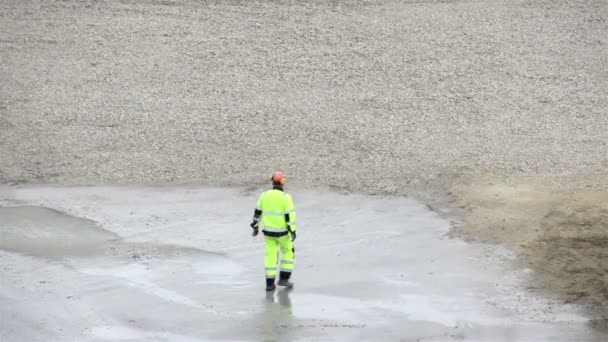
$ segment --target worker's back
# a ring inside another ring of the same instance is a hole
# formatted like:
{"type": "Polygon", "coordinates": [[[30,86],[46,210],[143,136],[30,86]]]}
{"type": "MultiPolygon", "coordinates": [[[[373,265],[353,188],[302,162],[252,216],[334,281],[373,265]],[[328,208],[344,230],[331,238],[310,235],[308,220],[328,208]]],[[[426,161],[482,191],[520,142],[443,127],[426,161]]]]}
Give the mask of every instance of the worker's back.
{"type": "Polygon", "coordinates": [[[261,195],[258,203],[258,207],[262,212],[262,222],[267,231],[269,227],[273,231],[287,231],[287,222],[285,218],[286,214],[290,214],[290,210],[293,210],[292,200],[290,195],[282,191],[274,189],[265,192],[261,195]]]}

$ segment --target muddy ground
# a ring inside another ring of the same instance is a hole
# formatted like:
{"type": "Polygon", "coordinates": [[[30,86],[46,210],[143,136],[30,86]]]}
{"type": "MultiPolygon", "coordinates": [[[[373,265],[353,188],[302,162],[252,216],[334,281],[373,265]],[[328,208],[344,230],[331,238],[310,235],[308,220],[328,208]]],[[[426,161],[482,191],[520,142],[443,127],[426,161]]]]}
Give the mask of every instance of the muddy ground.
{"type": "Polygon", "coordinates": [[[174,183],[261,185],[269,171],[281,168],[291,176],[292,184],[351,192],[416,196],[455,220],[453,236],[507,245],[519,253],[522,265],[537,270],[529,290],[586,306],[600,329],[607,319],[606,198],[608,171],[607,1],[378,1],[293,2],[175,1],[36,1],[4,0],[0,4],[0,181],[7,183],[105,184],[174,183]]]}
{"type": "Polygon", "coordinates": [[[534,278],[530,279],[530,291],[545,294],[548,288],[552,297],[559,298],[567,303],[577,303],[587,308],[594,319],[593,326],[605,332],[608,327],[608,267],[608,192],[588,189],[594,184],[607,184],[608,176],[570,177],[560,180],[571,186],[584,185],[578,190],[565,190],[563,186],[558,190],[551,186],[547,177],[530,177],[507,183],[502,183],[490,178],[479,179],[476,183],[456,186],[458,195],[451,196],[450,210],[456,213],[463,220],[455,223],[451,235],[469,240],[505,244],[522,256],[517,264],[521,267],[530,267],[536,271],[534,278]]]}

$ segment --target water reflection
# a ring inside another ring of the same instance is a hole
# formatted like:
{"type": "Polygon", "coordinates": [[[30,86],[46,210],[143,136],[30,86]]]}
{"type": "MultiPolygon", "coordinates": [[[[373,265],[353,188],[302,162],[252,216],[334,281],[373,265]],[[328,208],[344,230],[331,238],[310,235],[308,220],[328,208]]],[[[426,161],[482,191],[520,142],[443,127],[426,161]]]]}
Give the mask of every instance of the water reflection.
{"type": "Polygon", "coordinates": [[[264,304],[262,332],[262,341],[289,341],[293,335],[292,332],[293,327],[291,323],[293,318],[292,307],[292,303],[290,297],[291,290],[287,289],[282,289],[278,291],[266,293],[264,304]]]}

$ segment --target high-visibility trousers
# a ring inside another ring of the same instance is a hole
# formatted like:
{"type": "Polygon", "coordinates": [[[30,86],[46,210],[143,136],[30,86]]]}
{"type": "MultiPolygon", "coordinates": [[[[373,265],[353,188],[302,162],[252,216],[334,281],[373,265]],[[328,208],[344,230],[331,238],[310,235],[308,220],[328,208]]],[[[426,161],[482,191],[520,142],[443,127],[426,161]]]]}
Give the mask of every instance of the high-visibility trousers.
{"type": "Polygon", "coordinates": [[[264,236],[265,244],[265,262],[266,278],[275,278],[278,270],[285,272],[292,272],[294,268],[295,254],[293,243],[289,234],[279,237],[264,236]],[[281,253],[281,265],[278,269],[279,249],[281,253]]]}

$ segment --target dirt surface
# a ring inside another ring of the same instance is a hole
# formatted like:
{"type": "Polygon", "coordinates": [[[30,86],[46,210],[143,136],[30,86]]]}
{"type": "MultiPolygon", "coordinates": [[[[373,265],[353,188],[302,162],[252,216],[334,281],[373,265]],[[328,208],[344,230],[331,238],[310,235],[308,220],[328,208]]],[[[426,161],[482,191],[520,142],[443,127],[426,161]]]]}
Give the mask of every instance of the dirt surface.
{"type": "Polygon", "coordinates": [[[608,190],[608,76],[607,59],[608,6],[606,1],[334,1],[287,2],[191,1],[39,1],[5,0],[0,3],[0,182],[73,184],[190,183],[238,185],[262,184],[270,170],[283,169],[299,187],[326,187],[352,192],[417,196],[455,219],[454,236],[506,244],[524,256],[522,263],[535,268],[540,289],[548,289],[565,300],[584,304],[600,328],[606,317],[606,248],[605,197],[608,190]]]}
{"type": "Polygon", "coordinates": [[[543,178],[537,177],[517,180],[511,184],[499,183],[485,179],[476,184],[455,187],[459,194],[450,207],[464,220],[456,224],[450,235],[477,241],[505,244],[523,256],[518,263],[524,267],[530,267],[535,270],[535,278],[531,279],[531,290],[550,290],[552,294],[568,303],[577,303],[589,309],[589,314],[594,317],[593,326],[608,332],[608,191],[574,190],[576,184],[588,184],[590,189],[595,184],[608,184],[608,177],[598,176],[563,180],[571,189],[558,191],[543,178]]]}
{"type": "Polygon", "coordinates": [[[591,192],[565,196],[541,221],[541,235],[526,247],[525,253],[530,255],[530,263],[543,272],[543,285],[553,289],[558,293],[565,296],[567,302],[577,302],[593,309],[595,313],[602,316],[596,320],[596,325],[608,331],[608,248],[608,192],[599,193],[591,192]]]}

